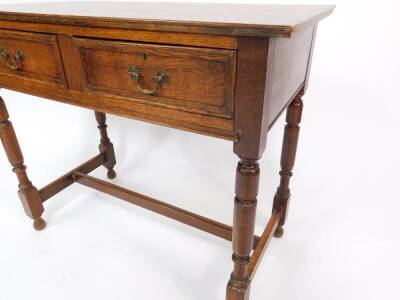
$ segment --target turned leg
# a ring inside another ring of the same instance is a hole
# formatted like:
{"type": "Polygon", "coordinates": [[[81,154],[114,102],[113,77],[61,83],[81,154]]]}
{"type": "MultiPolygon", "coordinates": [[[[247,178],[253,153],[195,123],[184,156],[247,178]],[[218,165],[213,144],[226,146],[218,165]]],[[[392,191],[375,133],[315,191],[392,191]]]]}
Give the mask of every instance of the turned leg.
{"type": "Polygon", "coordinates": [[[273,210],[277,210],[281,211],[281,215],[279,225],[276,230],[274,236],[279,238],[284,234],[283,227],[287,217],[289,201],[291,196],[289,187],[290,179],[293,174],[292,171],[294,166],[298,141],[300,127],[299,126],[301,119],[303,106],[303,102],[301,98],[304,92],[300,92],[290,104],[287,110],[286,121],[287,123],[285,127],[282,149],[281,159],[280,184],[275,194],[274,201],[273,210]]]}
{"type": "Polygon", "coordinates": [[[32,184],[28,177],[24,163],[24,159],[12,124],[9,120],[9,116],[3,99],[0,96],[0,138],[10,163],[11,164],[19,182],[19,189],[18,193],[24,208],[26,214],[34,220],[34,228],[37,230],[43,230],[46,226],[46,222],[41,217],[44,210],[41,198],[36,188],[32,184]]]}
{"type": "Polygon", "coordinates": [[[103,165],[108,169],[107,176],[110,179],[114,179],[116,176],[116,172],[114,171],[114,167],[116,163],[115,154],[113,145],[110,140],[107,133],[106,114],[101,112],[96,111],[95,114],[96,119],[98,124],[98,128],[100,132],[101,138],[99,149],[101,153],[105,153],[106,157],[106,161],[103,165]]]}
{"type": "Polygon", "coordinates": [[[238,165],[236,175],[236,192],[234,212],[233,233],[233,255],[234,269],[227,287],[227,300],[245,300],[249,299],[250,282],[248,272],[248,266],[250,259],[250,254],[253,248],[254,230],[257,201],[259,178],[259,166],[256,160],[241,159],[238,165]]]}

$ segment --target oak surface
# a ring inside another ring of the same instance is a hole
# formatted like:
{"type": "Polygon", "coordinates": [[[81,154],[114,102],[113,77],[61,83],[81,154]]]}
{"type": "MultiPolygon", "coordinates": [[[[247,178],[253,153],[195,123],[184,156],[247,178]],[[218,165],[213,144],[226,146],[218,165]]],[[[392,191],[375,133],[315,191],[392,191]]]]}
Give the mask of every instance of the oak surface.
{"type": "Polygon", "coordinates": [[[0,30],[0,48],[6,49],[10,59],[5,60],[3,57],[0,61],[0,73],[11,74],[27,78],[63,85],[65,85],[64,73],[62,67],[59,49],[55,35],[44,34],[23,32],[7,30],[0,30]],[[16,65],[15,56],[18,53],[23,53],[23,59],[21,60],[20,67],[16,70],[12,70],[7,64],[8,62],[11,66],[16,65]]]}
{"type": "Polygon", "coordinates": [[[0,5],[0,19],[7,20],[15,20],[31,22],[40,22],[54,24],[62,24],[77,25],[127,28],[182,32],[190,32],[255,36],[290,36],[293,31],[316,23],[321,19],[332,13],[334,6],[322,5],[291,5],[225,4],[199,3],[152,3],[130,2],[77,2],[72,5],[68,2],[59,2],[55,3],[40,3],[16,5],[0,5]]]}
{"type": "Polygon", "coordinates": [[[178,109],[228,118],[232,119],[233,110],[234,86],[236,55],[235,51],[203,48],[185,47],[176,47],[161,45],[152,45],[140,43],[126,43],[110,41],[102,41],[90,39],[75,39],[75,45],[79,50],[86,81],[86,88],[91,91],[137,99],[146,103],[164,106],[173,106],[178,109]],[[138,90],[138,86],[128,75],[128,71],[134,65],[140,73],[140,79],[138,83],[142,88],[151,89],[154,85],[153,78],[158,72],[165,71],[168,75],[168,82],[160,85],[154,95],[145,95],[138,90]]]}
{"type": "Polygon", "coordinates": [[[19,182],[19,194],[27,215],[34,219],[35,229],[44,229],[46,223],[41,217],[44,210],[43,203],[72,184],[79,183],[233,242],[233,270],[227,287],[226,300],[249,300],[251,283],[272,236],[282,237],[291,193],[289,184],[292,177],[297,148],[303,103],[302,98],[307,88],[318,21],[332,12],[333,6],[300,6],[208,4],[85,2],[77,3],[58,3],[0,6],[0,87],[94,110],[100,137],[99,154],[39,190],[29,180],[21,151],[4,102],[0,96],[0,139],[19,182]],[[100,166],[106,167],[109,180],[115,178],[116,157],[113,145],[107,131],[106,113],[127,117],[226,139],[233,142],[233,151],[239,158],[236,174],[233,226],[229,226],[93,177],[88,174],[100,166]],[[286,108],[287,112],[281,158],[280,183],[275,196],[272,214],[260,238],[254,234],[260,174],[259,163],[267,145],[268,131],[286,108]]]}

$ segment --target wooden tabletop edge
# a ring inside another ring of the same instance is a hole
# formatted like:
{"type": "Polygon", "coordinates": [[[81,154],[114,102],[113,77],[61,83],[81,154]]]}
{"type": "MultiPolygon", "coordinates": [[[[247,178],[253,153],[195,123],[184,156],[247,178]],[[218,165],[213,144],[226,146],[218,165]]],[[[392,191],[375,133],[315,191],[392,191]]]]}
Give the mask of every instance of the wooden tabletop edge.
{"type": "Polygon", "coordinates": [[[106,28],[116,28],[138,30],[157,30],[169,32],[196,33],[203,33],[221,35],[246,36],[263,37],[290,37],[292,32],[296,31],[316,23],[333,13],[335,6],[328,5],[327,10],[304,22],[299,24],[275,25],[246,24],[238,23],[211,22],[195,21],[166,20],[158,19],[143,19],[85,16],[44,14],[0,11],[0,21],[10,21],[40,23],[46,24],[63,25],[82,26],[106,28]]]}
{"type": "Polygon", "coordinates": [[[318,22],[332,14],[336,8],[336,6],[334,5],[333,5],[326,6],[330,8],[330,9],[314,17],[314,18],[302,23],[297,25],[297,26],[292,27],[292,32],[302,29],[302,28],[310,26],[310,25],[318,23],[318,22]]]}

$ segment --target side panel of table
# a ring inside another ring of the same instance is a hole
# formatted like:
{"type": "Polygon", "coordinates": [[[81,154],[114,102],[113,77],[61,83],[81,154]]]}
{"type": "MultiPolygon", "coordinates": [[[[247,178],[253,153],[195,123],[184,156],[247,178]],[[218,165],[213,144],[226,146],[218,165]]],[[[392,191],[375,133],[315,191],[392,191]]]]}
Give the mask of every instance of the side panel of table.
{"type": "Polygon", "coordinates": [[[274,38],[270,39],[270,49],[271,57],[268,66],[268,79],[266,93],[266,97],[270,105],[268,108],[268,125],[269,129],[298,92],[299,88],[303,86],[308,78],[312,55],[313,47],[314,32],[317,28],[310,27],[301,31],[293,33],[291,39],[280,39],[274,38]]]}
{"type": "Polygon", "coordinates": [[[235,105],[234,127],[239,136],[239,140],[234,144],[234,150],[237,155],[251,159],[260,159],[265,149],[268,131],[287,106],[304,86],[308,78],[310,67],[315,29],[313,26],[294,33],[291,38],[271,38],[267,40],[252,38],[238,38],[238,52],[235,105]]]}

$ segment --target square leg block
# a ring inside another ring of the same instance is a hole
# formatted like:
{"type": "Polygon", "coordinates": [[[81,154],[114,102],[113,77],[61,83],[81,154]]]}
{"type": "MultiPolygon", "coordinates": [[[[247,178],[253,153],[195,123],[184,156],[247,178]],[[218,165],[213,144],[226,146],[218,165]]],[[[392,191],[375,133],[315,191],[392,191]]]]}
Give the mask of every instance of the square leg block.
{"type": "Polygon", "coordinates": [[[39,219],[44,211],[44,209],[43,204],[37,189],[33,187],[29,188],[19,191],[18,194],[22,203],[25,212],[29,217],[33,219],[39,219]]]}
{"type": "Polygon", "coordinates": [[[249,300],[250,294],[250,285],[245,289],[239,289],[234,287],[229,284],[228,285],[227,287],[226,300],[249,300]]]}

